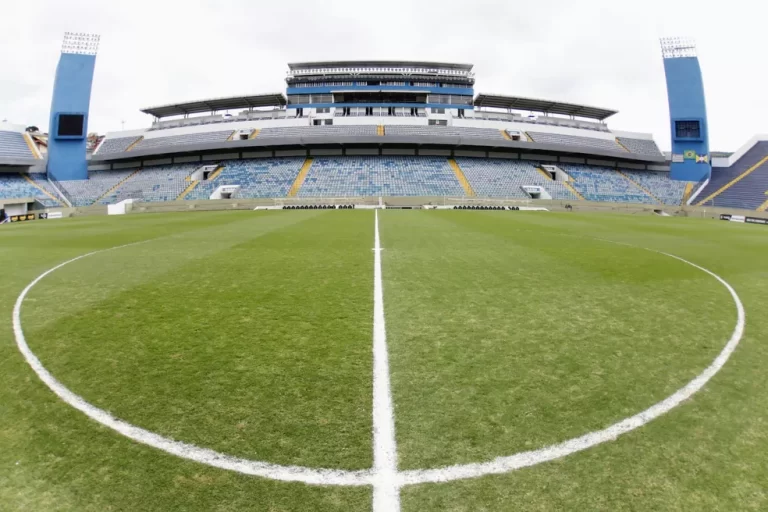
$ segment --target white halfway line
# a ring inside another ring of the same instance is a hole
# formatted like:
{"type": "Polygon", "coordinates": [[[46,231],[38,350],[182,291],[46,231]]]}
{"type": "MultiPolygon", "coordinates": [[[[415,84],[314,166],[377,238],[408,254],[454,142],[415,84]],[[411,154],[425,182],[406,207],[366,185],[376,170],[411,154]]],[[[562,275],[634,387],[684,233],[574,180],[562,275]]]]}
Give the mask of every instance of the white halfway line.
{"type": "Polygon", "coordinates": [[[373,336],[373,460],[374,464],[373,487],[373,512],[399,512],[400,508],[399,488],[397,474],[397,452],[395,436],[394,416],[386,338],[381,261],[381,252],[378,217],[378,209],[375,214],[374,255],[374,313],[373,336]]]}
{"type": "MultiPolygon", "coordinates": [[[[480,463],[463,464],[438,468],[398,472],[392,400],[390,385],[384,317],[378,218],[377,212],[375,219],[374,298],[374,469],[355,471],[286,466],[239,458],[173,440],[125,422],[94,406],[68,389],[50,374],[27,345],[21,325],[21,306],[29,291],[45,277],[68,264],[96,254],[151,241],[144,241],[91,252],[66,261],[41,274],[22,291],[15,303],[12,316],[15,339],[22,354],[35,373],[59,398],[97,422],[135,441],[183,458],[219,468],[270,479],[301,482],[312,485],[360,486],[370,485],[374,486],[374,512],[399,511],[399,488],[409,485],[442,482],[508,472],[564,457],[617,438],[646,424],[678,406],[697,392],[722,369],[740,342],[745,329],[745,310],[737,292],[724,279],[707,269],[673,254],[647,249],[683,262],[713,277],[729,291],[737,310],[737,322],[731,337],[713,362],[695,378],[667,398],[643,411],[607,427],[557,444],[480,463]]],[[[600,239],[607,242],[636,247],[626,243],[600,239]]]]}

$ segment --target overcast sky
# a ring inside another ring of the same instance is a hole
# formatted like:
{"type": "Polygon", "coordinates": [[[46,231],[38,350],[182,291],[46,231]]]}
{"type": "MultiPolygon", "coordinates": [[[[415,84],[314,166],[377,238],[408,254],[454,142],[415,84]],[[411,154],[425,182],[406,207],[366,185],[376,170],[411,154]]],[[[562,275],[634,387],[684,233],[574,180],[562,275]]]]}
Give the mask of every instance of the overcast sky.
{"type": "Polygon", "coordinates": [[[665,0],[528,0],[439,0],[330,0],[322,1],[138,0],[40,0],[29,2],[0,1],[0,119],[47,129],[53,77],[64,31],[99,33],[101,37],[92,97],[89,131],[110,131],[148,126],[152,120],[138,109],[168,102],[243,94],[284,91],[286,62],[313,60],[392,59],[455,61],[475,64],[476,92],[489,92],[581,103],[620,110],[608,123],[613,129],[652,132],[662,149],[669,149],[668,113],[662,61],[658,41],[659,36],[690,36],[696,39],[705,82],[712,150],[735,150],[754,134],[768,132],[768,99],[764,58],[768,37],[764,19],[767,9],[760,0],[665,0]]]}

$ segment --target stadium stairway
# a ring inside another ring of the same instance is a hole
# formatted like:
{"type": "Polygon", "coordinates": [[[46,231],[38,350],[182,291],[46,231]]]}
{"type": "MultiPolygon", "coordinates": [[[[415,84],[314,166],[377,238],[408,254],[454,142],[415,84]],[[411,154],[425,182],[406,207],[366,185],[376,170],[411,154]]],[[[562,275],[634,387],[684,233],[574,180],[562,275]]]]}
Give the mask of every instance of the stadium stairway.
{"type": "Polygon", "coordinates": [[[23,137],[26,143],[35,159],[40,159],[41,157],[38,150],[29,134],[29,133],[24,132],[23,137]]]}
{"type": "MultiPolygon", "coordinates": [[[[766,201],[761,204],[757,209],[759,211],[766,211],[768,208],[768,199],[766,199],[766,201]]],[[[768,195],[768,191],[766,191],[766,195],[768,195]]]]}
{"type": "Polygon", "coordinates": [[[232,132],[226,140],[228,141],[232,141],[234,138],[237,132],[237,130],[233,130],[232,132]]]}
{"type": "Polygon", "coordinates": [[[255,129],[254,129],[249,137],[249,139],[253,139],[257,137],[259,135],[260,131],[261,130],[257,128],[255,129]]]}
{"type": "Polygon", "coordinates": [[[125,183],[133,177],[137,175],[141,171],[141,167],[120,181],[105,192],[95,200],[92,204],[96,205],[102,200],[110,195],[119,188],[125,183]]]}
{"type": "Polygon", "coordinates": [[[686,185],[681,203],[681,205],[686,205],[693,192],[694,182],[688,182],[686,185]]]}
{"type": "Polygon", "coordinates": [[[288,197],[296,197],[310,170],[314,159],[310,157],[305,160],[297,176],[288,193],[288,197]]]}
{"type": "Polygon", "coordinates": [[[46,196],[53,200],[57,203],[62,203],[63,201],[59,198],[55,196],[41,186],[37,183],[30,177],[26,174],[22,173],[19,173],[26,181],[39,190],[46,196]]]}
{"type": "Polygon", "coordinates": [[[563,181],[564,186],[575,196],[580,200],[584,201],[585,199],[582,195],[582,194],[577,191],[568,181],[563,181]]]}
{"type": "Polygon", "coordinates": [[[141,142],[144,138],[144,136],[141,136],[138,138],[125,149],[126,152],[130,151],[141,142]]]}
{"type": "Polygon", "coordinates": [[[185,189],[176,199],[179,200],[183,200],[188,194],[194,190],[199,183],[199,181],[195,180],[190,182],[190,183],[185,189]]]}
{"type": "Polygon", "coordinates": [[[449,164],[455,175],[457,179],[463,188],[467,197],[475,197],[476,194],[467,179],[465,175],[461,169],[459,165],[453,157],[448,159],[449,164]]]}
{"type": "Polygon", "coordinates": [[[507,130],[501,129],[500,128],[501,135],[507,140],[512,140],[512,139],[506,131],[507,130]]]}
{"type": "Polygon", "coordinates": [[[549,181],[553,181],[551,175],[539,166],[536,166],[536,170],[541,174],[549,181]]]}
{"type": "MultiPolygon", "coordinates": [[[[617,168],[617,171],[619,174],[645,193],[652,198],[659,204],[664,204],[664,202],[645,187],[617,168]]],[[[618,138],[617,141],[618,143],[618,138]]]]}
{"type": "Polygon", "coordinates": [[[523,132],[528,142],[534,142],[533,138],[526,132],[523,132]]]}
{"type": "Polygon", "coordinates": [[[623,150],[627,152],[631,152],[617,137],[615,140],[616,144],[620,146],[623,150]]]}
{"type": "Polygon", "coordinates": [[[377,128],[377,135],[380,136],[385,136],[385,129],[384,125],[378,125],[377,128]]]}
{"type": "Polygon", "coordinates": [[[708,184],[696,200],[696,205],[703,205],[708,203],[720,206],[749,209],[757,209],[764,200],[761,192],[766,189],[765,183],[768,176],[768,168],[764,167],[768,159],[768,141],[757,143],[750,149],[736,162],[728,168],[713,171],[708,184]]]}

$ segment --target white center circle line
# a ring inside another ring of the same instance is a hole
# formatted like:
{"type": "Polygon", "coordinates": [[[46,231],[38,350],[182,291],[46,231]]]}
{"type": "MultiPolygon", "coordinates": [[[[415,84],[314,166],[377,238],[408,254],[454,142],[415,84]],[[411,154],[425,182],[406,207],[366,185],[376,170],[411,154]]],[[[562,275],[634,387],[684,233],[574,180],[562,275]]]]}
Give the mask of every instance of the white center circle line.
{"type": "MultiPolygon", "coordinates": [[[[312,485],[358,486],[376,484],[375,470],[357,470],[318,469],[299,466],[287,466],[240,458],[174,440],[141,428],[114,417],[71,391],[54,377],[43,365],[27,344],[21,324],[21,305],[33,287],[48,275],[69,264],[96,254],[144,243],[149,240],[91,252],[68,260],[39,275],[21,292],[15,303],[12,316],[13,329],[18,348],[34,372],[60,399],[97,422],[135,441],[183,458],[219,468],[275,480],[301,482],[312,485]]],[[[666,413],[691,397],[721,370],[741,341],[745,325],[745,311],[741,300],[731,285],[712,271],[673,254],[649,249],[645,249],[683,262],[713,277],[728,290],[736,307],[737,319],[733,333],[723,349],[709,366],[691,381],[668,397],[639,413],[600,430],[535,450],[523,452],[485,462],[455,465],[432,469],[397,471],[395,487],[427,483],[437,483],[509,472],[564,457],[609,441],[638,428],[666,413]]],[[[626,243],[601,240],[607,242],[636,247],[626,243]]]]}

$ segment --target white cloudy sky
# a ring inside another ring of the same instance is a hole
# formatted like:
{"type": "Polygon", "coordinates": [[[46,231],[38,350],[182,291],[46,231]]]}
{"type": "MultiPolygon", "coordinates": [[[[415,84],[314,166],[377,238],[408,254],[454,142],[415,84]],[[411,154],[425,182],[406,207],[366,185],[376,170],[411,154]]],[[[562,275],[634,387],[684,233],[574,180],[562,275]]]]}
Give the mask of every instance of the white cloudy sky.
{"type": "Polygon", "coordinates": [[[475,63],[476,92],[491,92],[583,103],[620,110],[608,125],[615,129],[652,132],[663,150],[669,147],[665,83],[657,37],[675,35],[696,37],[704,75],[713,150],[735,150],[754,134],[768,132],[768,100],[763,59],[768,37],[764,19],[767,9],[759,0],[632,0],[544,0],[522,1],[498,0],[344,0],[271,2],[234,0],[39,0],[31,2],[0,1],[0,120],[47,127],[53,76],[64,31],[94,32],[102,36],[92,97],[90,131],[110,131],[147,126],[152,118],[139,112],[139,108],[173,101],[283,90],[286,61],[402,58],[475,63]]]}

